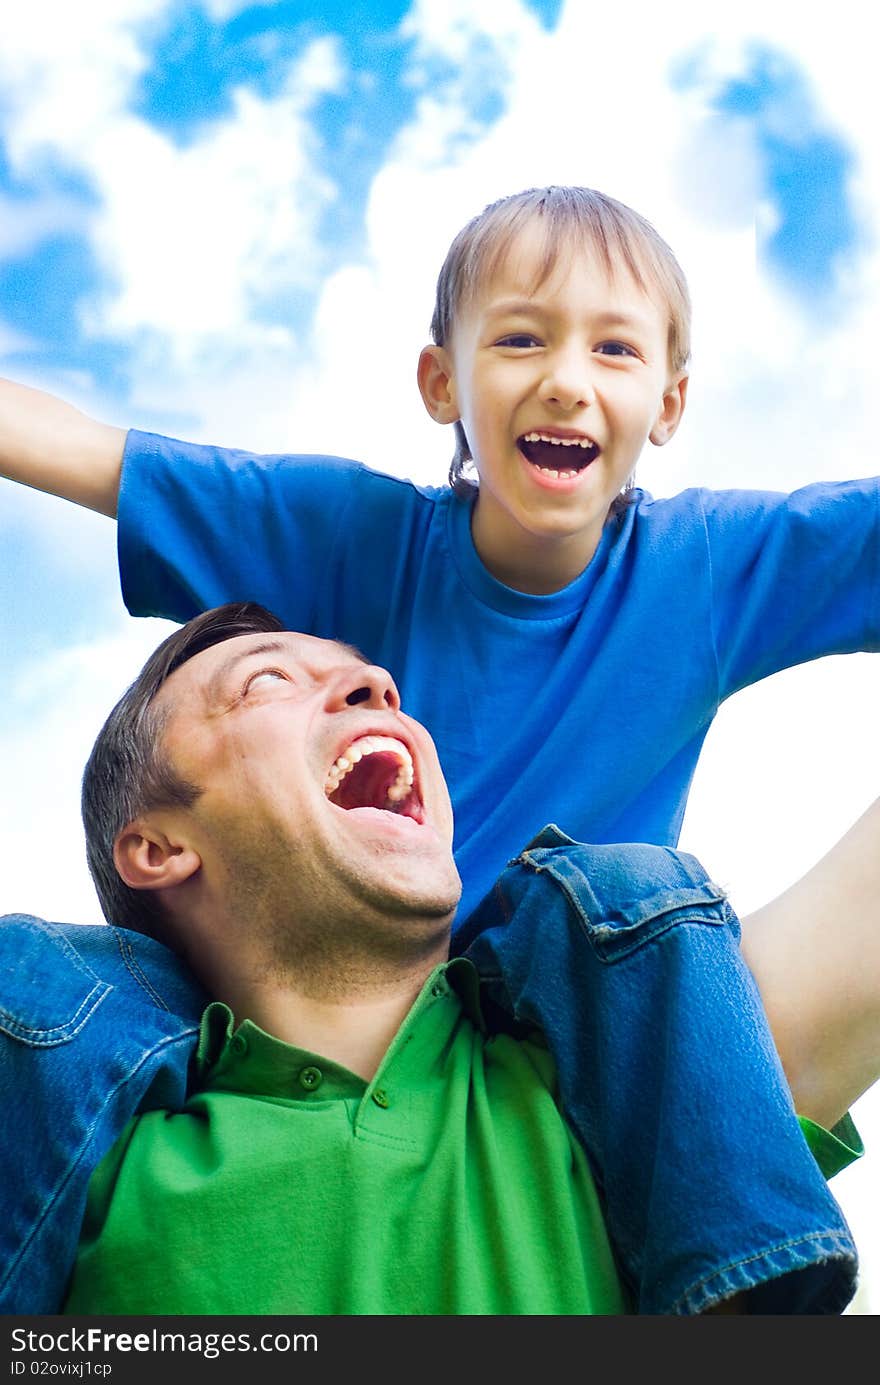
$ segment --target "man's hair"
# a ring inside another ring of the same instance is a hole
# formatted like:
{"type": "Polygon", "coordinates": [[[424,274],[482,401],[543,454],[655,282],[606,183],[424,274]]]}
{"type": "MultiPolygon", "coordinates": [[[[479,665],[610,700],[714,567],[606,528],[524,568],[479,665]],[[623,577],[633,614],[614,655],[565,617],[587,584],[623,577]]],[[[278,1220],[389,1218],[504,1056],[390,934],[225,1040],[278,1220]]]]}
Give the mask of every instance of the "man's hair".
{"type": "Polygon", "coordinates": [[[162,746],[162,733],[167,716],[153,706],[157,693],[173,672],[194,656],[215,645],[244,634],[281,631],[284,625],[273,613],[254,603],[230,603],[210,610],[194,618],[167,637],[149,657],[141,671],[112,710],[99,733],[83,773],[81,802],[88,865],[106,921],[170,942],[163,910],[152,892],[132,889],[119,877],[114,860],[114,844],[119,833],[140,814],[157,807],[193,805],[202,789],[178,776],[162,746]]]}
{"type": "MultiPolygon", "coordinates": [[[[600,258],[611,275],[623,264],[641,290],[658,289],[668,310],[668,359],[674,373],[685,369],[690,355],[690,298],[685,276],[673,253],[649,221],[624,204],[594,189],[572,186],[532,188],[494,201],[462,228],[453,240],[439,275],[431,331],[434,343],[445,347],[450,341],[457,313],[496,270],[521,230],[539,220],[544,233],[544,253],[536,288],[548,278],[562,250],[581,243],[600,258]]],[[[456,447],[448,478],[456,494],[465,497],[474,494],[477,485],[463,474],[472,456],[462,424],[455,422],[456,447]]]]}

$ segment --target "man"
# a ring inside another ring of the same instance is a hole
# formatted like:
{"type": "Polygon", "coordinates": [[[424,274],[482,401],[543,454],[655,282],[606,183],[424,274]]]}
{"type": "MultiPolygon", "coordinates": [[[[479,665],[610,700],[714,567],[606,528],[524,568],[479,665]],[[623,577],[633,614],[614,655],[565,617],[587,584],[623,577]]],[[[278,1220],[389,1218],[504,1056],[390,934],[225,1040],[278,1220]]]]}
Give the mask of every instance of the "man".
{"type": "MultiPolygon", "coordinates": [[[[463,931],[468,953],[449,959],[450,929],[459,896],[448,795],[430,736],[402,712],[392,678],[346,646],[285,631],[262,607],[235,604],[200,615],[162,643],[102,728],[84,775],[83,806],[90,866],[110,928],[65,927],[13,916],[0,927],[1,1082],[17,1133],[4,1147],[1,1311],[20,1313],[689,1313],[706,1311],[841,1312],[854,1291],[855,1253],[848,1230],[800,1130],[752,979],[739,957],[737,917],[693,858],[659,847],[581,847],[550,827],[522,853],[463,931]],[[542,1044],[534,997],[548,995],[547,973],[576,992],[584,1028],[551,1057],[542,1044]]],[[[804,1126],[828,1172],[850,1156],[834,1135],[804,1126]]]]}

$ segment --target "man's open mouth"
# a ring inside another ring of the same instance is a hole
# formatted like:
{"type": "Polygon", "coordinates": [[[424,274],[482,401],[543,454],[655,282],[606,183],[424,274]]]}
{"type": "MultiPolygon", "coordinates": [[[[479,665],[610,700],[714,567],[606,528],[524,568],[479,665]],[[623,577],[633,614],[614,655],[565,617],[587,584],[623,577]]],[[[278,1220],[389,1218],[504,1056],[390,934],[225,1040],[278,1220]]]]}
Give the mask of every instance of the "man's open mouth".
{"type": "Polygon", "coordinates": [[[324,785],[325,794],[332,803],[345,810],[370,807],[409,817],[420,823],[424,821],[422,804],[415,778],[412,757],[407,747],[395,738],[382,735],[367,735],[358,738],[349,745],[330,767],[324,785]]]}
{"type": "Polygon", "coordinates": [[[600,450],[597,444],[587,437],[560,437],[547,433],[532,431],[520,437],[517,444],[520,451],[529,462],[551,476],[563,479],[573,478],[585,469],[598,455],[600,450]]]}

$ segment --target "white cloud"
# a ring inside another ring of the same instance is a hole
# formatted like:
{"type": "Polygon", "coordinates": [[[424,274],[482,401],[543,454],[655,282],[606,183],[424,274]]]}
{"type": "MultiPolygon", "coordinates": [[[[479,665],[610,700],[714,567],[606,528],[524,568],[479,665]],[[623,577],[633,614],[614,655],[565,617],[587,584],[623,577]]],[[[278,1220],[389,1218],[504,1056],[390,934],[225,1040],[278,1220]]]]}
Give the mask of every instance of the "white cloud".
{"type": "Polygon", "coordinates": [[[13,167],[32,176],[45,156],[68,161],[76,168],[96,137],[122,110],[146,62],[137,37],[138,26],[159,20],[170,7],[170,0],[91,0],[86,4],[72,7],[63,0],[31,0],[28,4],[17,6],[4,19],[4,40],[0,54],[0,77],[4,94],[5,141],[13,167]]]}
{"type": "Polygon", "coordinates": [[[8,796],[14,792],[14,810],[4,815],[2,837],[3,912],[26,912],[49,918],[81,923],[100,922],[100,912],[85,862],[85,850],[79,811],[79,786],[82,770],[103,720],[151,650],[174,626],[158,620],[130,621],[120,614],[116,632],[101,640],[35,656],[26,648],[12,650],[14,674],[4,684],[4,715],[0,732],[0,762],[8,796]]]}
{"type": "Polygon", "coordinates": [[[416,62],[433,65],[439,57],[445,59],[465,73],[483,46],[491,48],[497,63],[506,56],[515,57],[522,47],[534,41],[543,32],[534,12],[519,0],[482,0],[478,13],[471,0],[415,0],[400,25],[401,34],[415,41],[416,62]]]}
{"type": "Polygon", "coordinates": [[[90,157],[93,178],[102,195],[103,213],[96,221],[96,247],[114,291],[93,306],[88,322],[93,331],[136,340],[142,331],[155,335],[157,352],[169,351],[178,363],[204,368],[200,353],[217,338],[243,352],[255,343],[277,337],[282,329],[261,327],[254,310],[274,295],[312,283],[318,268],[315,221],[335,193],[334,185],[317,169],[307,111],[316,94],[337,89],[343,74],[332,42],[321,40],[311,44],[292,68],[282,93],[267,99],[242,86],[234,92],[232,115],[206,125],[185,149],[143,122],[121,117],[95,141],[90,157]]]}
{"type": "MultiPolygon", "coordinates": [[[[252,7],[253,0],[201,0],[201,6],[209,17],[216,22],[225,22],[241,12],[252,7]]],[[[268,9],[278,4],[280,0],[261,0],[261,8],[268,9]]]]}

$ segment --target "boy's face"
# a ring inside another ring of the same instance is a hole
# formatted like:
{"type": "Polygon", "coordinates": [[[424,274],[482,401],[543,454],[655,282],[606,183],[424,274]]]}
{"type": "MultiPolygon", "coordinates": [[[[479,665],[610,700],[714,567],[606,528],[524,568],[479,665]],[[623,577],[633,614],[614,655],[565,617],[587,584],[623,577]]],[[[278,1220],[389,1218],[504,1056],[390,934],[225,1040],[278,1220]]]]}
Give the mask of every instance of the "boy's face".
{"type": "Polygon", "coordinates": [[[580,248],[562,254],[547,278],[538,285],[544,243],[537,226],[522,232],[497,270],[459,311],[449,346],[425,348],[419,363],[419,383],[428,411],[440,422],[462,421],[481,484],[473,520],[473,540],[486,567],[506,584],[536,593],[555,590],[576,578],[593,556],[611,503],[629,478],[648,437],[659,446],[673,435],[684,405],[686,377],[670,372],[668,357],[668,311],[660,299],[640,289],[624,266],[611,278],[599,258],[580,248]]]}

